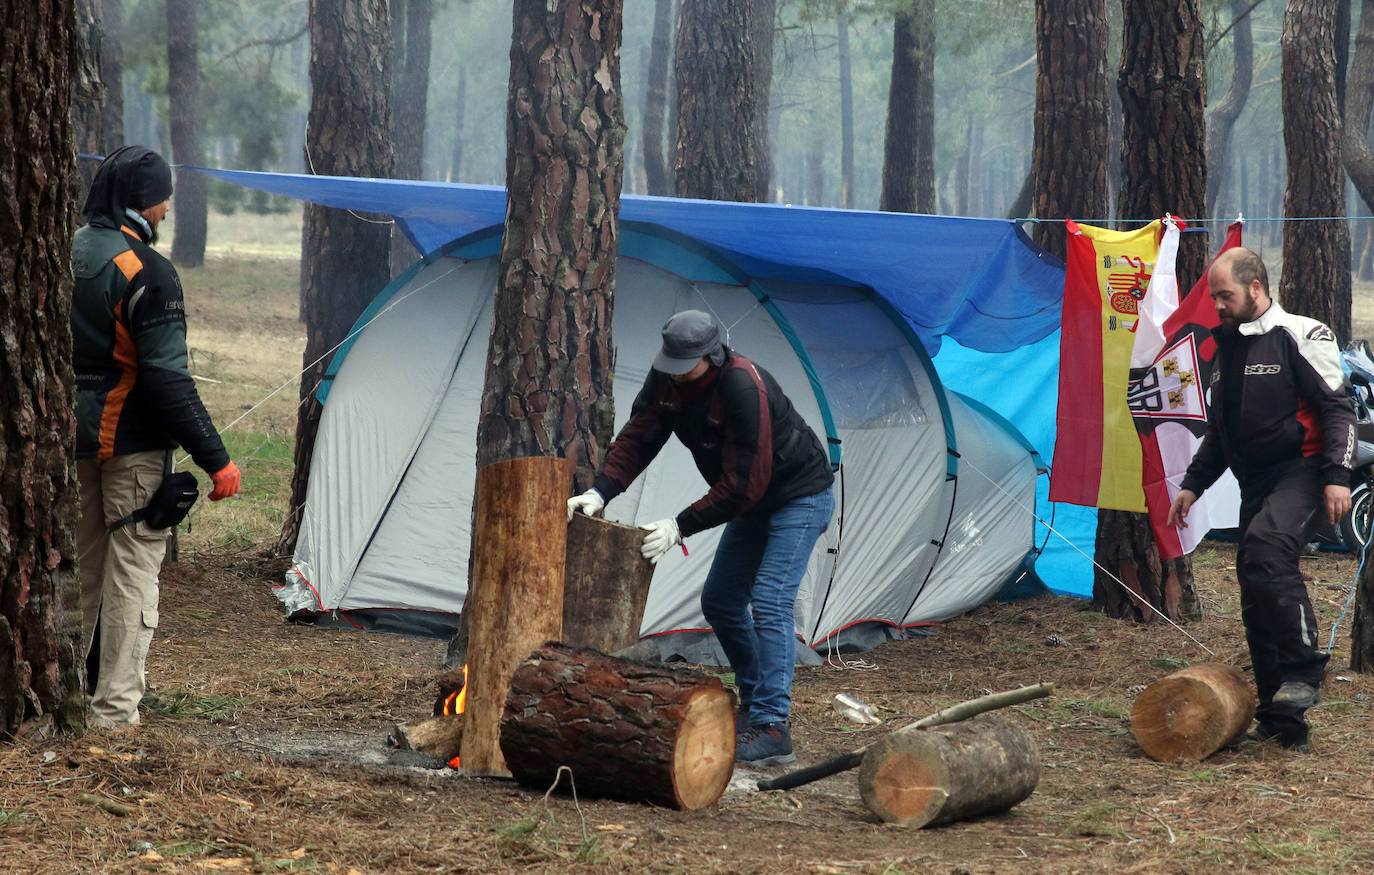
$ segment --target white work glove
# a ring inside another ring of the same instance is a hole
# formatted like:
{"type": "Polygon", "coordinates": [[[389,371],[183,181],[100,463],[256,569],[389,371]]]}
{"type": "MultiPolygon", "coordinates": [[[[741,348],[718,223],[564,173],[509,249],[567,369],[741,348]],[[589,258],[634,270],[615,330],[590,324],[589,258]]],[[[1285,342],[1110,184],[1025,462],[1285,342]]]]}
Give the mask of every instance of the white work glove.
{"type": "Polygon", "coordinates": [[[652,523],[640,525],[640,528],[648,532],[641,547],[641,555],[656,565],[661,557],[673,546],[682,542],[678,525],[673,517],[652,523]]]}
{"type": "Polygon", "coordinates": [[[605,501],[601,494],[593,488],[577,496],[572,497],[567,500],[567,518],[570,523],[576,511],[580,511],[589,516],[596,516],[604,509],[605,501]]]}

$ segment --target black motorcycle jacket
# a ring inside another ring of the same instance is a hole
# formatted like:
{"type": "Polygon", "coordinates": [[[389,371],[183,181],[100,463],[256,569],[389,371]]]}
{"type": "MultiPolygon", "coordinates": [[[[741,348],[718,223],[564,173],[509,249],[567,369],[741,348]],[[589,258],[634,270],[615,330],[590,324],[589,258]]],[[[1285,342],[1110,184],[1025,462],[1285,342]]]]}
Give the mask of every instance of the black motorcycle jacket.
{"type": "Polygon", "coordinates": [[[1208,431],[1182,481],[1181,488],[1200,496],[1229,466],[1243,489],[1261,483],[1284,465],[1306,458],[1318,460],[1325,485],[1348,486],[1356,444],[1354,406],[1345,390],[1339,350],[1332,330],[1315,319],[1289,314],[1274,301],[1261,316],[1232,330],[1212,329],[1219,348],[1211,377],[1208,431]]]}

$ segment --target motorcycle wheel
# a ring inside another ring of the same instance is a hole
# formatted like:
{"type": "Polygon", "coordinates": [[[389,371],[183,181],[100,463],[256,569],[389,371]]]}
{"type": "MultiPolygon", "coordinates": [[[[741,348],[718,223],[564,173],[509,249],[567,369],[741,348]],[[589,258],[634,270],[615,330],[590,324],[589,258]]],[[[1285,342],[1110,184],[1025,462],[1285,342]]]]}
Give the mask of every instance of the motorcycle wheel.
{"type": "Polygon", "coordinates": [[[1352,509],[1339,523],[1339,531],[1342,541],[1346,548],[1357,555],[1362,555],[1371,533],[1371,510],[1374,510],[1374,495],[1369,484],[1364,483],[1357,486],[1352,494],[1352,509]]]}

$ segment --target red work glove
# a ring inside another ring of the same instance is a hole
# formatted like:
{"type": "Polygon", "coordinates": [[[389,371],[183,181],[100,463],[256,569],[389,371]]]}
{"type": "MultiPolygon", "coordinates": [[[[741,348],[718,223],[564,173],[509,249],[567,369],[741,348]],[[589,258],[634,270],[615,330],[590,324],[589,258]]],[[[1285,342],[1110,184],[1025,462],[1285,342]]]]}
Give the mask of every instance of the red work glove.
{"type": "Polygon", "coordinates": [[[240,471],[231,460],[223,469],[210,475],[214,486],[208,497],[210,501],[217,501],[235,495],[240,489],[240,471]]]}

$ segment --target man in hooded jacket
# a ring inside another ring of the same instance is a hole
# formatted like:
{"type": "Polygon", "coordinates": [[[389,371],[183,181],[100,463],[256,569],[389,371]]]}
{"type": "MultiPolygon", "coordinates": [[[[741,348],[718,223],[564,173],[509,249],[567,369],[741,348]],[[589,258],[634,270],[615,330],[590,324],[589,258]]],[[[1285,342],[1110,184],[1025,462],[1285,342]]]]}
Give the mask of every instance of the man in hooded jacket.
{"type": "Polygon", "coordinates": [[[75,278],[71,316],[77,423],[76,450],[81,498],[77,540],[92,724],[105,728],[136,725],[145,688],[144,663],[158,620],[158,574],[171,528],[154,529],[142,520],[122,522],[145,507],[171,466],[172,451],[180,444],[213,479],[212,502],[236,494],[241,477],[215,429],[189,373],[184,301],[179,277],[169,261],[150,247],[169,208],[173,182],[169,165],[156,153],[142,146],[125,146],[106,157],[95,175],[81,214],[85,222],[73,239],[72,265],[75,278]]]}

